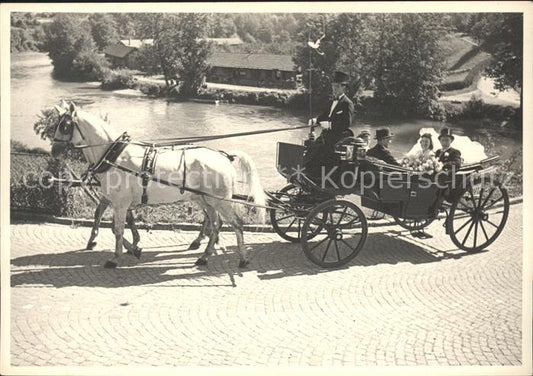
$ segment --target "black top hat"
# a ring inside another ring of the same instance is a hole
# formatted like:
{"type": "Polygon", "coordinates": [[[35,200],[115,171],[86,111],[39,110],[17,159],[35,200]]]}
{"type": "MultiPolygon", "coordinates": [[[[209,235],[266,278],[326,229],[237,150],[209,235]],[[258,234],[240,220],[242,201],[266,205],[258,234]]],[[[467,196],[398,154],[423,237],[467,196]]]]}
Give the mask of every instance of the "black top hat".
{"type": "Polygon", "coordinates": [[[334,75],[332,82],[333,83],[348,84],[349,80],[349,76],[347,74],[340,71],[336,71],[335,70],[334,75]]]}
{"type": "Polygon", "coordinates": [[[443,128],[440,133],[439,137],[438,138],[440,141],[441,137],[447,136],[454,140],[454,135],[453,137],[452,130],[449,128],[443,128]]]}
{"type": "Polygon", "coordinates": [[[375,139],[381,139],[394,136],[394,135],[390,130],[389,128],[384,128],[380,129],[377,129],[375,139]]]}

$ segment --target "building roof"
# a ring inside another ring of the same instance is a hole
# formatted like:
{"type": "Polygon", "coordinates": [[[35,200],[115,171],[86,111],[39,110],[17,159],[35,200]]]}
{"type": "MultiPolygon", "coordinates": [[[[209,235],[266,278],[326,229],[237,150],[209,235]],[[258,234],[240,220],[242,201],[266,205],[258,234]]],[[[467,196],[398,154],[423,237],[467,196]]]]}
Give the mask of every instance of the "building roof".
{"type": "Polygon", "coordinates": [[[295,65],[292,60],[292,56],[288,55],[260,54],[232,53],[215,53],[208,59],[207,63],[213,67],[240,68],[249,69],[272,70],[289,71],[291,72],[295,70],[295,65]]]}
{"type": "Polygon", "coordinates": [[[144,45],[152,45],[153,43],[153,39],[124,39],[119,42],[125,46],[135,47],[138,48],[144,45]]]}
{"type": "Polygon", "coordinates": [[[125,46],[119,43],[120,44],[115,44],[107,46],[104,51],[104,54],[120,58],[124,58],[126,56],[130,53],[136,50],[136,48],[134,47],[125,46]]]}

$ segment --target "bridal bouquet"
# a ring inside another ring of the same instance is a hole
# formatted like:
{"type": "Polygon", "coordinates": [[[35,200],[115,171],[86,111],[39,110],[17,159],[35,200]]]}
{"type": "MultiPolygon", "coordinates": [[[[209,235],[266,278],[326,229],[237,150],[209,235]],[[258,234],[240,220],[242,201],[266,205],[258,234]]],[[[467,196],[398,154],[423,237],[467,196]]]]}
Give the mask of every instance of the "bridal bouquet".
{"type": "Polygon", "coordinates": [[[428,158],[413,158],[405,157],[402,161],[402,167],[410,169],[417,172],[421,172],[431,174],[441,171],[443,166],[438,160],[435,156],[432,156],[428,158]]]}

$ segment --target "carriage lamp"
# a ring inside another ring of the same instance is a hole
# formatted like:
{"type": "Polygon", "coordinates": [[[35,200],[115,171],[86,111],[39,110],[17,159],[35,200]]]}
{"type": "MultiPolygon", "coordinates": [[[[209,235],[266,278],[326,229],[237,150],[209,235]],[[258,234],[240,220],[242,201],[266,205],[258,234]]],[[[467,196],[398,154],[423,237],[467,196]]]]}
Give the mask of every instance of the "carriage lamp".
{"type": "Polygon", "coordinates": [[[349,144],[341,144],[335,146],[335,153],[340,157],[338,158],[342,161],[353,161],[354,150],[354,146],[349,144]]]}
{"type": "Polygon", "coordinates": [[[365,160],[366,158],[367,149],[364,147],[360,147],[357,149],[356,156],[357,160],[365,160]]]}

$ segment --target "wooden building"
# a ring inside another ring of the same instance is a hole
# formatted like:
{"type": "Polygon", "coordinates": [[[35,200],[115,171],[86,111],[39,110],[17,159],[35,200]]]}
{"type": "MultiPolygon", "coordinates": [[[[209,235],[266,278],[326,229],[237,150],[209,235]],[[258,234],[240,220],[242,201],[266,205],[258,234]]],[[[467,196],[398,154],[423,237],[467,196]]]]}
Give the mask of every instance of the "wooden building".
{"type": "Polygon", "coordinates": [[[291,56],[287,55],[261,54],[231,53],[215,53],[207,60],[210,67],[206,80],[210,82],[223,83],[237,85],[293,89],[297,87],[295,77],[297,73],[291,56]]]}
{"type": "Polygon", "coordinates": [[[128,68],[132,67],[134,63],[134,53],[138,48],[131,46],[126,46],[121,43],[118,43],[107,46],[104,50],[105,57],[111,64],[113,68],[127,67],[128,68]]]}

